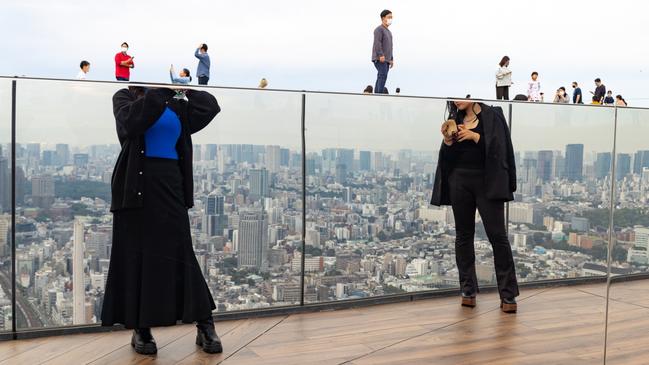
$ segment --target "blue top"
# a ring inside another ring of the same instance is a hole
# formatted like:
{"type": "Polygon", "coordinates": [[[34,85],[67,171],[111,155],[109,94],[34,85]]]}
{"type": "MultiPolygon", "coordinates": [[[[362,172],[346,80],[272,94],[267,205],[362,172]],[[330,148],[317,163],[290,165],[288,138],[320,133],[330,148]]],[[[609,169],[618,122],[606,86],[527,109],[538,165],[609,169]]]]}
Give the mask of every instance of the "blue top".
{"type": "Polygon", "coordinates": [[[148,128],[144,135],[145,139],[146,153],[144,154],[148,157],[152,157],[172,159],[178,159],[178,154],[176,150],[176,144],[181,134],[181,123],[177,114],[168,107],[167,107],[160,117],[152,126],[148,128]]]}
{"type": "Polygon", "coordinates": [[[209,71],[210,67],[210,58],[208,54],[206,53],[202,53],[201,54],[200,49],[196,49],[195,53],[195,57],[199,59],[199,61],[196,74],[197,77],[206,76],[204,77],[209,77],[210,75],[209,71]]]}

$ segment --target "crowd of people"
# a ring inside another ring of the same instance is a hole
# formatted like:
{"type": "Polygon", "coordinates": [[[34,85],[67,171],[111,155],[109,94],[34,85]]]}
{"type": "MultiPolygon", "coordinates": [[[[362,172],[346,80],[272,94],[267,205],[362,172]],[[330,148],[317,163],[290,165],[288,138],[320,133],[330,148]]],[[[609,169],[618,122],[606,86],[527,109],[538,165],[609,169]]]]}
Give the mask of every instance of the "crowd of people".
{"type": "MultiPolygon", "coordinates": [[[[512,72],[509,68],[510,60],[509,56],[504,56],[501,60],[498,68],[496,72],[496,98],[499,100],[509,100],[509,88],[513,85],[512,76],[512,72]]],[[[612,91],[607,89],[599,77],[594,80],[595,87],[594,91],[589,91],[592,95],[591,100],[591,104],[597,105],[622,106],[627,106],[626,100],[619,94],[614,97],[612,91]]],[[[519,94],[514,97],[514,100],[528,101],[533,102],[544,102],[544,93],[541,88],[541,84],[539,80],[539,73],[535,71],[531,73],[527,86],[527,94],[519,94]]],[[[583,93],[577,81],[572,81],[573,92],[571,97],[564,86],[559,87],[556,91],[552,100],[555,103],[565,103],[584,104],[584,98],[583,93]]]]}
{"type": "MultiPolygon", "coordinates": [[[[369,85],[363,90],[363,94],[390,94],[386,85],[389,71],[394,67],[393,40],[392,34],[389,28],[392,24],[393,18],[392,11],[385,9],[380,14],[381,24],[374,29],[371,61],[376,69],[377,73],[375,85],[369,85]]],[[[511,59],[505,55],[499,63],[496,73],[496,100],[510,100],[510,89],[513,85],[512,72],[509,67],[511,59]]],[[[592,95],[590,103],[598,105],[621,106],[628,106],[626,101],[620,93],[614,97],[612,91],[607,89],[600,78],[595,78],[595,91],[589,91],[592,95]]],[[[114,56],[115,68],[115,77],[117,81],[130,81],[130,70],[135,67],[134,57],[128,54],[129,46],[127,42],[122,42],[120,51],[114,56]]],[[[201,42],[195,50],[194,55],[198,60],[196,74],[199,85],[207,85],[210,78],[210,70],[211,64],[207,44],[201,42]]],[[[521,101],[540,102],[545,102],[545,96],[542,90],[538,72],[534,71],[530,75],[525,94],[518,94],[512,99],[521,101]]],[[[572,84],[572,97],[563,85],[556,89],[552,102],[557,103],[565,103],[584,104],[584,95],[578,83],[575,80],[572,84]]],[[[177,75],[172,64],[170,70],[170,78],[172,83],[186,85],[193,80],[189,69],[183,67],[177,75]]],[[[77,79],[85,80],[90,69],[90,63],[84,59],[80,64],[80,70],[77,75],[77,79]]],[[[257,88],[264,89],[269,85],[267,78],[262,78],[257,88]]],[[[401,90],[397,87],[394,92],[399,95],[401,90]]]]}
{"type": "MultiPolygon", "coordinates": [[[[134,56],[128,55],[129,46],[127,42],[122,42],[120,51],[114,56],[115,68],[115,77],[117,81],[130,81],[130,71],[135,67],[134,56]]],[[[210,78],[210,68],[211,66],[210,57],[208,53],[208,45],[202,42],[195,50],[194,55],[198,60],[197,70],[196,73],[199,85],[207,85],[210,78]]],[[[173,84],[189,85],[193,80],[189,68],[182,68],[177,75],[172,64],[170,68],[170,79],[173,84]]],[[[86,80],[90,69],[90,62],[84,60],[80,62],[80,70],[75,79],[86,80]]],[[[268,81],[263,77],[259,84],[259,88],[263,89],[268,86],[268,81]]]]}

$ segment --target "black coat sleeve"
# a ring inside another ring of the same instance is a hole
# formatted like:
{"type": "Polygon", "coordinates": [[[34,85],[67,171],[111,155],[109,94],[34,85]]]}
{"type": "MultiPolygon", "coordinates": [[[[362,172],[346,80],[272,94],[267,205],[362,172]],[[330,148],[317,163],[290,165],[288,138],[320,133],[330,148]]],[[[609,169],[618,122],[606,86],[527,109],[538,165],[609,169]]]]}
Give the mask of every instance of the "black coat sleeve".
{"type": "Polygon", "coordinates": [[[163,112],[167,101],[175,95],[174,91],[169,89],[159,88],[147,90],[143,97],[137,98],[129,89],[122,89],[116,92],[113,97],[113,110],[117,126],[117,130],[120,140],[126,138],[134,138],[144,134],[147,129],[158,119],[163,112]]]}
{"type": "Polygon", "coordinates": [[[503,116],[501,119],[504,131],[504,135],[506,140],[506,157],[508,166],[509,182],[509,187],[510,191],[515,192],[517,188],[516,163],[514,153],[513,145],[510,132],[506,121],[503,116]]]}
{"type": "Polygon", "coordinates": [[[206,127],[221,110],[216,98],[211,94],[205,91],[189,90],[186,94],[188,101],[188,115],[190,132],[193,134],[201,130],[206,127]]]}

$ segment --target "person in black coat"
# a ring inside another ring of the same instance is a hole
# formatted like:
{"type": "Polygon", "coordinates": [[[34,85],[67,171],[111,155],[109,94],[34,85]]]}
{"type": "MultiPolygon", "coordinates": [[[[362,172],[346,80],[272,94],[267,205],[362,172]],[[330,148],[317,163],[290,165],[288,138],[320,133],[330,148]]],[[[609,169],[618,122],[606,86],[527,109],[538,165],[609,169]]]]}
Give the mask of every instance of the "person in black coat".
{"type": "Polygon", "coordinates": [[[476,207],[479,212],[494,253],[495,268],[502,310],[508,313],[516,312],[517,306],[515,299],[519,294],[512,252],[506,230],[504,203],[513,200],[513,193],[516,189],[516,168],[512,143],[506,120],[500,107],[492,107],[479,103],[467,101],[456,101],[450,106],[457,108],[456,115],[442,125],[443,142],[440,149],[438,163],[431,200],[431,205],[452,205],[456,231],[455,251],[461,289],[462,305],[472,307],[476,306],[476,295],[479,291],[475,268],[474,238],[476,207]],[[457,133],[449,133],[456,124],[457,133]]]}
{"type": "Polygon", "coordinates": [[[113,97],[113,107],[118,138],[122,148],[117,160],[111,181],[113,222],[113,243],[101,317],[102,325],[109,326],[119,323],[134,331],[131,344],[137,353],[154,354],[158,351],[150,327],[174,325],[179,321],[198,324],[196,343],[209,353],[223,352],[221,342],[215,331],[212,313],[216,306],[194,254],[187,210],[193,206],[192,135],[207,126],[220,111],[217,100],[208,92],[189,90],[185,92],[187,100],[172,89],[132,87],[117,91],[113,97]]]}

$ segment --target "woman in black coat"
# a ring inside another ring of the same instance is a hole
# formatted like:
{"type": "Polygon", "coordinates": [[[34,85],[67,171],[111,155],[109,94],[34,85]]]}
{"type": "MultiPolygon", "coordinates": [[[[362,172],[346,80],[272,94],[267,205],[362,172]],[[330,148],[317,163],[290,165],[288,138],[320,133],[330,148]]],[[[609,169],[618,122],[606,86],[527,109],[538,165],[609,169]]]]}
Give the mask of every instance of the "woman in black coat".
{"type": "Polygon", "coordinates": [[[476,207],[479,212],[494,253],[495,268],[502,310],[508,313],[516,312],[517,306],[515,299],[519,294],[512,252],[506,230],[504,203],[513,200],[513,193],[516,189],[516,174],[513,147],[508,127],[502,111],[499,107],[492,107],[469,101],[456,101],[457,114],[453,122],[447,121],[442,126],[443,142],[440,149],[437,169],[431,201],[432,205],[451,205],[455,219],[456,235],[455,251],[461,289],[462,305],[472,307],[476,306],[476,295],[479,291],[475,268],[474,238],[476,207]],[[457,123],[457,133],[453,134],[449,133],[457,123]]]}
{"type": "Polygon", "coordinates": [[[176,91],[164,88],[129,87],[118,91],[112,98],[117,134],[122,148],[114,169],[112,179],[113,244],[101,318],[104,326],[120,323],[134,331],[131,344],[137,353],[155,354],[157,349],[150,327],[197,322],[197,344],[210,353],[222,352],[222,344],[215,331],[212,312],[216,307],[194,254],[187,210],[193,206],[192,142],[190,136],[207,126],[220,110],[217,100],[207,92],[190,90],[186,91],[187,100],[178,96],[176,91]]]}

